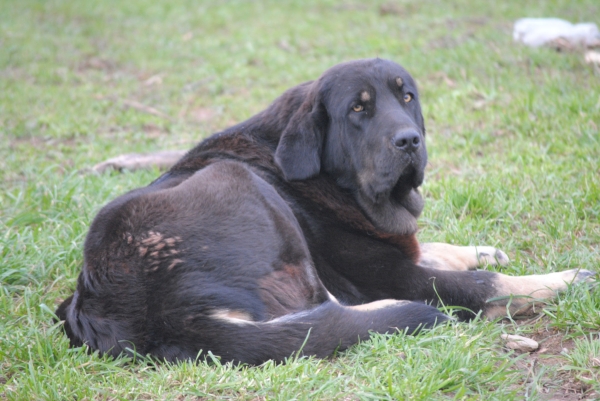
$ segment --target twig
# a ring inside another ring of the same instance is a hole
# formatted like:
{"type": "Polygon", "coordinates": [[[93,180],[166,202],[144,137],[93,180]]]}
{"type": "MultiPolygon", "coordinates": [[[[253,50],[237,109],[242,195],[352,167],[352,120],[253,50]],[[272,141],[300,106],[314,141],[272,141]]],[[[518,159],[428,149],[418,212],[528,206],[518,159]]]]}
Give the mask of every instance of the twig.
{"type": "Polygon", "coordinates": [[[126,106],[145,113],[150,114],[170,121],[174,121],[171,117],[157,109],[153,107],[145,105],[137,101],[133,100],[124,99],[120,99],[112,97],[99,97],[99,99],[105,99],[120,103],[126,106]]]}

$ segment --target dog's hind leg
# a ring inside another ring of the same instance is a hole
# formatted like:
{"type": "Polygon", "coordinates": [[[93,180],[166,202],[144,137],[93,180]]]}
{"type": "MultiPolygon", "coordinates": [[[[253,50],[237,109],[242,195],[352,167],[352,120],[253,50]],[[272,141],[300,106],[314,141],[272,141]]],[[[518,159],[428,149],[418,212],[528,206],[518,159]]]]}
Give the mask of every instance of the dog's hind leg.
{"type": "MultiPolygon", "coordinates": [[[[197,344],[197,338],[200,334],[211,346],[208,350],[220,357],[222,363],[230,361],[255,365],[271,360],[281,362],[297,353],[307,356],[328,357],[338,351],[342,351],[362,340],[368,339],[371,333],[393,333],[398,331],[414,334],[424,328],[430,328],[449,319],[434,307],[422,303],[394,301],[384,303],[376,302],[369,309],[368,304],[357,307],[346,307],[334,301],[327,301],[312,309],[282,316],[267,322],[235,321],[218,317],[212,319],[209,325],[205,319],[189,321],[186,330],[178,332],[173,340],[178,344],[197,344]]],[[[164,346],[151,350],[151,354],[161,359],[174,360],[195,359],[201,350],[193,347],[186,348],[179,346],[172,349],[164,346]]]]}

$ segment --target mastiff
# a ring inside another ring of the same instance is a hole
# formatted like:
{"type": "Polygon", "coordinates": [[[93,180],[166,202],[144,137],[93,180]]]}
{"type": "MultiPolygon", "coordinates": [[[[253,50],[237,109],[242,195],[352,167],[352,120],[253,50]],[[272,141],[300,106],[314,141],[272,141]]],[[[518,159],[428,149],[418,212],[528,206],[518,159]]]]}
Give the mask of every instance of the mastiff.
{"type": "Polygon", "coordinates": [[[344,63],[327,70],[321,77],[288,90],[262,112],[201,142],[154,182],[123,195],[106,205],[93,220],[84,245],[84,261],[74,294],[59,306],[57,313],[73,346],[87,345],[90,349],[115,356],[134,352],[169,361],[194,359],[211,352],[225,361],[259,364],[267,360],[282,361],[297,351],[324,358],[376,333],[403,331],[411,334],[449,319],[436,305],[457,306],[456,318],[468,319],[479,313],[490,318],[530,312],[533,300],[548,298],[571,283],[589,279],[594,273],[578,269],[542,275],[512,276],[476,269],[484,264],[507,264],[508,258],[502,251],[488,246],[459,246],[417,242],[417,220],[425,204],[419,191],[427,162],[426,133],[416,83],[406,70],[394,62],[375,58],[344,63]]]}

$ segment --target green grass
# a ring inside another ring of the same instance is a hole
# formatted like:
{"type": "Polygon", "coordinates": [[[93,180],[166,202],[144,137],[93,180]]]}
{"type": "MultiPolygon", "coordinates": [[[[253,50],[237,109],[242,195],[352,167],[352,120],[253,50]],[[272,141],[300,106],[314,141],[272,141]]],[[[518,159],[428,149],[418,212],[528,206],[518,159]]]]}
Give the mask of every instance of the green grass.
{"type": "Polygon", "coordinates": [[[379,56],[401,62],[419,82],[427,128],[430,163],[423,191],[428,202],[421,222],[421,239],[459,244],[486,244],[501,247],[513,261],[501,270],[510,274],[544,273],[577,267],[600,271],[600,72],[584,62],[582,53],[525,48],[512,42],[512,22],[523,16],[560,16],[577,23],[600,15],[600,5],[594,0],[573,0],[478,2],[473,0],[321,1],[118,1],[0,0],[0,355],[0,397],[11,400],[214,399],[355,399],[476,400],[551,399],[575,392],[589,399],[600,397],[600,290],[575,285],[544,308],[538,320],[472,323],[443,326],[417,337],[378,336],[330,360],[291,358],[286,365],[267,364],[254,368],[189,363],[173,366],[88,355],[83,349],[69,349],[66,339],[51,317],[57,303],[72,291],[82,260],[81,251],[88,224],[102,205],[127,190],[149,183],[159,172],[89,174],[90,166],[120,153],[189,148],[211,133],[255,114],[291,85],[315,78],[331,65],[350,59],[379,56]],[[502,348],[501,332],[535,337],[548,351],[529,355],[513,354],[502,348]],[[132,101],[157,109],[159,116],[126,105],[132,101]],[[395,12],[381,13],[382,4],[395,12]]]}

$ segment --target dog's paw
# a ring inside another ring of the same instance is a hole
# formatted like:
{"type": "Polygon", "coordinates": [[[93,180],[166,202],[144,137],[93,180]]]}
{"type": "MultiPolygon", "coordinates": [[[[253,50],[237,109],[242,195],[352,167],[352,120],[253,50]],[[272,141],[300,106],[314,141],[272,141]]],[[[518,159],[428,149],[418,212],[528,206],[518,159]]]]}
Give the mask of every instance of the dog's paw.
{"type": "Polygon", "coordinates": [[[506,254],[502,251],[496,248],[488,246],[478,246],[474,247],[477,254],[477,258],[480,266],[491,265],[495,265],[504,266],[508,264],[510,260],[506,254]]]}
{"type": "Polygon", "coordinates": [[[572,269],[561,273],[565,276],[563,278],[566,284],[585,282],[591,283],[596,281],[597,272],[595,272],[583,269],[572,269]]]}

